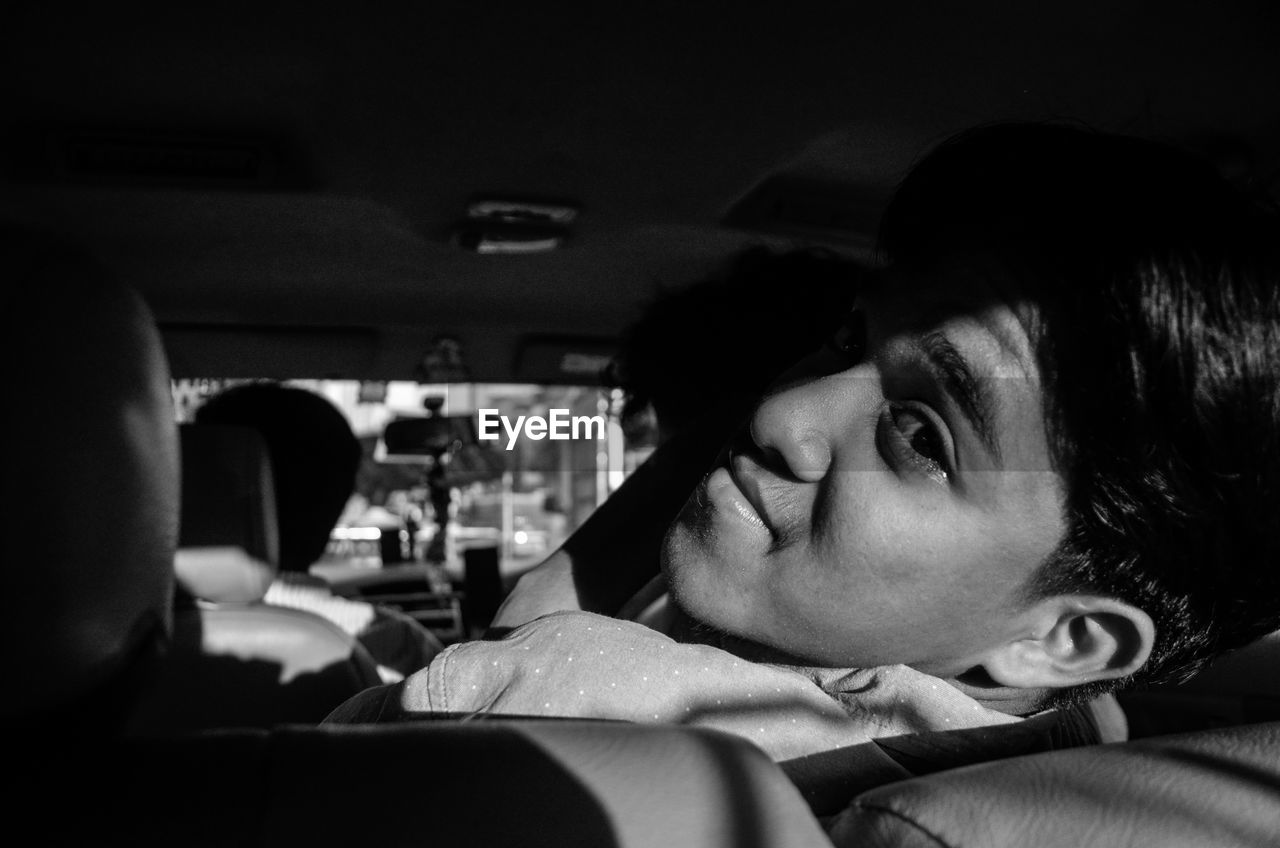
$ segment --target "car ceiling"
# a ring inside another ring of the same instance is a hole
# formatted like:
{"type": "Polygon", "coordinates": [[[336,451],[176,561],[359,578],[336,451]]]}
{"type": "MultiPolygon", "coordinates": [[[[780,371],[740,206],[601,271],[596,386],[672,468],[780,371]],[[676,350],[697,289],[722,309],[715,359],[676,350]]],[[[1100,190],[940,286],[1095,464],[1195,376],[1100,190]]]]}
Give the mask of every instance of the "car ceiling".
{"type": "Polygon", "coordinates": [[[524,3],[492,1],[401,4],[246,3],[173,5],[163,11],[102,4],[81,11],[44,3],[11,9],[3,32],[3,220],[69,235],[147,296],[170,340],[177,374],[290,369],[365,377],[411,377],[428,340],[444,332],[463,340],[475,379],[522,379],[516,346],[533,337],[610,341],[661,288],[690,282],[745,243],[820,244],[866,258],[882,203],[913,160],[946,135],[979,122],[1070,117],[1097,127],[1174,140],[1212,154],[1233,177],[1270,183],[1280,160],[1280,16],[1271,2],[1189,3],[1088,0],[1052,6],[1000,0],[963,3],[524,3]],[[581,207],[570,240],[556,252],[483,256],[458,247],[450,237],[469,200],[479,195],[567,200],[581,207]],[[237,179],[91,173],[72,167],[74,146],[88,137],[149,145],[221,144],[256,150],[258,168],[237,179]]]}

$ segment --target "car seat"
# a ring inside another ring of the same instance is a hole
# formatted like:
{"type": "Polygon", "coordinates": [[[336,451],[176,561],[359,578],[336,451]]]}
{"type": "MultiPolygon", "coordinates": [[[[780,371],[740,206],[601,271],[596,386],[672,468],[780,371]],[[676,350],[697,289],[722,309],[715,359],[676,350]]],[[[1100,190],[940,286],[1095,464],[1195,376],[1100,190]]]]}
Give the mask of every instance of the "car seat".
{"type": "Polygon", "coordinates": [[[6,696],[0,700],[5,717],[84,729],[116,725],[137,681],[136,667],[165,643],[171,631],[172,555],[177,532],[178,452],[167,367],[160,341],[143,301],[136,293],[107,283],[93,263],[40,234],[0,230],[0,256],[5,272],[2,317],[4,328],[3,384],[9,398],[5,406],[11,440],[3,478],[6,527],[3,538],[6,584],[0,626],[5,653],[6,696]]]}
{"type": "Polygon", "coordinates": [[[270,464],[264,439],[250,427],[185,423],[179,428],[182,460],[182,502],[179,546],[175,560],[179,589],[172,641],[144,698],[140,698],[130,726],[133,732],[150,734],[218,727],[272,727],[280,724],[318,722],[335,707],[362,690],[381,682],[375,663],[358,641],[331,621],[315,613],[263,603],[278,561],[278,535],[270,464]]]}

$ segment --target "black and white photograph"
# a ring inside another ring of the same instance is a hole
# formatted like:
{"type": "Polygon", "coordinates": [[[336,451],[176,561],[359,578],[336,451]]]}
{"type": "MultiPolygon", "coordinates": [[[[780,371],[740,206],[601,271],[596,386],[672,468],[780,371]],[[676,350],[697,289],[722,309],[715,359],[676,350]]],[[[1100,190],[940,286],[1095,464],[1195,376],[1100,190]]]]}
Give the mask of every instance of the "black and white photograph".
{"type": "Polygon", "coordinates": [[[7,845],[349,848],[1271,848],[1280,844],[1280,6],[1268,0],[608,2],[9,3],[0,19],[0,258],[7,429],[3,596],[8,780],[0,790],[7,845]]]}

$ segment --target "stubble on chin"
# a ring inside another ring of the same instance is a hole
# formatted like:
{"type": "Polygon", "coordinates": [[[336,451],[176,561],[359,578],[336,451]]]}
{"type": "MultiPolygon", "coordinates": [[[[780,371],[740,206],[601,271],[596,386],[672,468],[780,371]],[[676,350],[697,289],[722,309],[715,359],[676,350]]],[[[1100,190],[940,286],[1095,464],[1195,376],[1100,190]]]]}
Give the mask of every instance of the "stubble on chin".
{"type": "Polygon", "coordinates": [[[677,579],[684,570],[683,566],[691,561],[708,556],[713,544],[714,534],[711,505],[706,502],[700,486],[689,496],[681,510],[668,527],[660,551],[660,568],[670,581],[677,579]]]}
{"type": "Polygon", "coordinates": [[[710,512],[710,505],[700,498],[700,489],[692,494],[666,533],[662,546],[660,568],[666,578],[669,597],[675,614],[675,631],[669,634],[678,641],[702,644],[715,644],[715,640],[709,638],[715,629],[703,623],[689,610],[699,606],[696,598],[699,564],[709,557],[714,534],[710,512]]]}
{"type": "Polygon", "coordinates": [[[713,533],[713,514],[714,508],[706,497],[704,481],[690,494],[680,512],[672,523],[671,532],[681,527],[697,541],[704,546],[710,543],[713,533]]]}

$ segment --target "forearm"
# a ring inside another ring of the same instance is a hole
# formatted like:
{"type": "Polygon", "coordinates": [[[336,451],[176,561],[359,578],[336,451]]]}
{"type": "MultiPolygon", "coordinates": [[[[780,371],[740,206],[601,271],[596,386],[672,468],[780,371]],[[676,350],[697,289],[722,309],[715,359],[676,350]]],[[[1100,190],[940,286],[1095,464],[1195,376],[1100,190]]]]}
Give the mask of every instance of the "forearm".
{"type": "Polygon", "coordinates": [[[667,530],[691,492],[714,461],[732,428],[725,416],[679,434],[661,446],[587,519],[553,555],[522,577],[495,617],[492,636],[547,613],[562,610],[582,610],[615,616],[625,603],[659,573],[661,549],[667,530]]]}
{"type": "Polygon", "coordinates": [[[576,610],[581,608],[572,576],[572,563],[562,547],[537,566],[521,576],[512,591],[497,610],[485,638],[498,638],[518,626],[548,613],[563,610],[576,610]]]}

